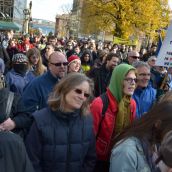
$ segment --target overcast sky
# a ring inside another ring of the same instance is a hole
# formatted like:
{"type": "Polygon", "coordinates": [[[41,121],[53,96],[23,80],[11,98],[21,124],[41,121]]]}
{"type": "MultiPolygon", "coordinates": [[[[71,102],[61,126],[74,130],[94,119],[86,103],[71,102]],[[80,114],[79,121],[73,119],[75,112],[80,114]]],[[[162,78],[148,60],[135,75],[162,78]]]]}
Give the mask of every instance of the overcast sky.
{"type": "Polygon", "coordinates": [[[168,0],[169,2],[170,7],[172,10],[172,0],[168,0]]]}
{"type": "MultiPolygon", "coordinates": [[[[67,9],[71,9],[73,2],[73,0],[32,0],[32,17],[34,18],[50,20],[51,21],[55,21],[55,18],[56,14],[61,14],[67,11],[69,10],[67,9]]],[[[29,4],[30,1],[31,0],[27,0],[29,4]]]]}
{"type": "MultiPolygon", "coordinates": [[[[32,16],[33,18],[44,19],[52,21],[55,21],[55,18],[56,14],[61,14],[65,12],[69,11],[69,9],[71,9],[73,2],[73,0],[32,0],[32,16]]],[[[172,10],[172,0],[169,0],[169,4],[172,10]]],[[[30,1],[31,0],[27,0],[29,4],[30,1]]]]}

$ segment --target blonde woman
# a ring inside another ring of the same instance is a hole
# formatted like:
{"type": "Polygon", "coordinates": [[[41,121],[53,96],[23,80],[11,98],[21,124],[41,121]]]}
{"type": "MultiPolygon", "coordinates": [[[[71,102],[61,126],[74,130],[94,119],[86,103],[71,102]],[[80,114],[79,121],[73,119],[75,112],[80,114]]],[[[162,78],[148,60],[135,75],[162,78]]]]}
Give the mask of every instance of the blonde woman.
{"type": "Polygon", "coordinates": [[[91,100],[92,90],[92,81],[87,77],[83,74],[74,72],[69,74],[65,77],[55,86],[53,91],[48,100],[48,107],[35,112],[33,115],[34,121],[29,133],[26,139],[26,147],[28,151],[29,156],[36,171],[47,172],[92,172],[94,168],[96,158],[95,147],[95,137],[93,132],[93,128],[92,117],[89,111],[89,105],[91,100]]]}
{"type": "Polygon", "coordinates": [[[48,70],[47,69],[42,63],[42,60],[40,52],[37,48],[31,48],[33,49],[29,49],[26,54],[28,58],[29,64],[29,71],[31,72],[29,72],[32,76],[33,74],[33,78],[37,76],[41,75],[48,70]]]}

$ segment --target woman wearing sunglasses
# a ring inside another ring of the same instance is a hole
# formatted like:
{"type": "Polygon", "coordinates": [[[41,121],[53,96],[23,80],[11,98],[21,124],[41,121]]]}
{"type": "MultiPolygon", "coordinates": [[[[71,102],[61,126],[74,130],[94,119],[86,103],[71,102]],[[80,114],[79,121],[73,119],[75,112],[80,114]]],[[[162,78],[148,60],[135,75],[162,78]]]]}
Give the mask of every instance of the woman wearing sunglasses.
{"type": "Polygon", "coordinates": [[[85,171],[92,172],[95,164],[95,160],[96,156],[95,151],[95,137],[93,132],[93,128],[92,119],[89,110],[89,104],[91,100],[92,90],[92,83],[90,79],[83,74],[77,73],[71,73],[61,80],[55,87],[48,100],[48,107],[34,113],[34,122],[26,139],[26,146],[30,158],[36,171],[47,172],[80,172],[85,171]]]}

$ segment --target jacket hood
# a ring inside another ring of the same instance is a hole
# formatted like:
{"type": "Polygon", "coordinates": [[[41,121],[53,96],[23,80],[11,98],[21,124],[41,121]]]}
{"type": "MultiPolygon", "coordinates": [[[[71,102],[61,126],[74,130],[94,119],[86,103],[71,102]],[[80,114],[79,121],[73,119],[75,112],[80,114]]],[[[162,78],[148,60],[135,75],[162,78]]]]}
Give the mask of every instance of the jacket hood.
{"type": "Polygon", "coordinates": [[[114,97],[115,97],[118,102],[120,102],[123,96],[123,81],[127,73],[131,70],[135,70],[136,69],[132,66],[127,64],[121,64],[117,66],[116,66],[112,73],[111,80],[110,79],[109,89],[114,97]]]}

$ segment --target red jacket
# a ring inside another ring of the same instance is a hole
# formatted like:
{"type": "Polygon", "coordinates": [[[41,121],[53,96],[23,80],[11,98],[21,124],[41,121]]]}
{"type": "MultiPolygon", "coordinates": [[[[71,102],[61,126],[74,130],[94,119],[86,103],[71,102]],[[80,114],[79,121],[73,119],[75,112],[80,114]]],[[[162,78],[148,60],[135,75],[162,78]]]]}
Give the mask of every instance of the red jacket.
{"type": "MultiPolygon", "coordinates": [[[[107,93],[109,100],[109,104],[103,120],[101,124],[101,128],[98,136],[96,142],[96,149],[98,160],[102,160],[107,161],[109,158],[111,151],[111,147],[112,143],[111,143],[113,131],[115,127],[115,123],[118,110],[118,104],[116,100],[112,94],[108,88],[107,93]]],[[[100,122],[102,117],[102,113],[103,103],[101,98],[100,97],[96,97],[98,98],[94,99],[91,105],[91,111],[93,115],[94,123],[94,129],[96,136],[98,131],[100,122]]],[[[132,98],[131,101],[131,119],[130,117],[131,123],[135,117],[136,113],[136,104],[134,100],[132,98]]]]}

